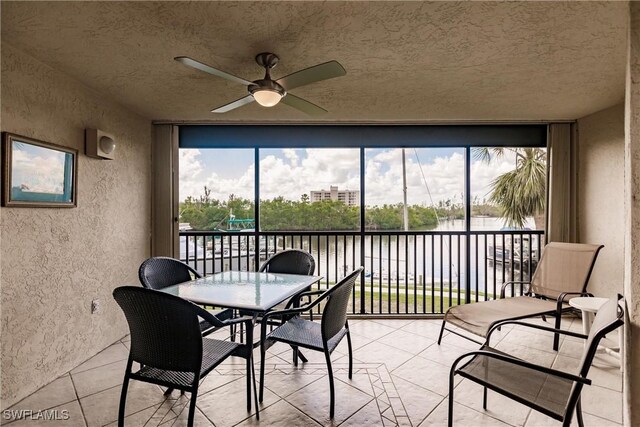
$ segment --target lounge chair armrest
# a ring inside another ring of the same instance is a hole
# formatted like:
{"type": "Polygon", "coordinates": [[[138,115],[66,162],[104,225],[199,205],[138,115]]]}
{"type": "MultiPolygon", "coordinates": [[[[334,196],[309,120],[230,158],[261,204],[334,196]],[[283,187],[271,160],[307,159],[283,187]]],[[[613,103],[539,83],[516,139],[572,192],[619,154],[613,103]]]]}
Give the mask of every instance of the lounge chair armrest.
{"type": "Polygon", "coordinates": [[[562,292],[557,298],[557,310],[559,313],[562,309],[563,304],[565,303],[566,297],[571,295],[576,296],[581,296],[585,297],[586,296],[593,297],[593,294],[586,292],[562,292]]]}
{"type": "Polygon", "coordinates": [[[527,368],[562,378],[582,383],[587,385],[591,385],[591,380],[580,376],[557,370],[528,362],[524,360],[513,357],[509,355],[496,353],[491,351],[481,349],[466,353],[458,357],[454,362],[451,368],[451,373],[454,373],[457,367],[458,363],[468,356],[480,355],[500,360],[509,363],[527,368]]]}
{"type": "Polygon", "coordinates": [[[504,282],[501,289],[500,296],[501,299],[505,298],[506,290],[509,286],[513,286],[515,284],[525,284],[530,285],[530,281],[506,281],[508,282],[504,282]]]}
{"type": "Polygon", "coordinates": [[[587,292],[563,292],[558,296],[557,300],[559,303],[564,302],[567,296],[576,296],[587,297],[591,297],[595,296],[591,293],[587,292]]]}
{"type": "Polygon", "coordinates": [[[487,344],[489,341],[490,337],[494,330],[498,329],[498,328],[508,324],[513,324],[533,328],[550,332],[557,333],[574,337],[583,339],[587,339],[587,335],[570,331],[543,326],[520,321],[516,320],[505,320],[492,325],[487,334],[487,344]]]}

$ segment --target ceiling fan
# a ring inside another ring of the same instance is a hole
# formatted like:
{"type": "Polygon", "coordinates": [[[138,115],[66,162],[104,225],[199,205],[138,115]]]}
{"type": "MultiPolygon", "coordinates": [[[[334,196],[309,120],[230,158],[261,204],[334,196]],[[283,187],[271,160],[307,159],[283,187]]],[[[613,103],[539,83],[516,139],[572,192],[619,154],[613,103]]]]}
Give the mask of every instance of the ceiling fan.
{"type": "Polygon", "coordinates": [[[262,106],[269,107],[277,105],[280,101],[309,115],[320,115],[328,111],[304,99],[288,92],[293,89],[316,82],[345,75],[346,71],[338,61],[331,61],[316,65],[293,73],[276,80],[271,79],[270,71],[279,63],[279,57],[275,54],[266,52],[256,55],[255,59],[258,64],[266,69],[264,79],[249,81],[217,69],[185,56],[174,57],[174,59],[183,64],[222,78],[245,85],[250,94],[232,102],[211,110],[215,113],[224,113],[255,101],[262,106]]]}

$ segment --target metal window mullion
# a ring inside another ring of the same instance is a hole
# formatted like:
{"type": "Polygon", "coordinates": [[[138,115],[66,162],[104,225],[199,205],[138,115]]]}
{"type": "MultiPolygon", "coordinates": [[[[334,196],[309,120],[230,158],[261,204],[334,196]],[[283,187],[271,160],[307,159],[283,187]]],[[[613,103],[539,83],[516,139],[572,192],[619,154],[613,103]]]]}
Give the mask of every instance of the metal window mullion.
{"type": "MultiPolygon", "coordinates": [[[[365,148],[360,146],[360,231],[360,265],[365,267],[365,191],[365,148]]],[[[362,272],[360,280],[360,313],[365,315],[365,283],[364,272],[362,272]]]]}
{"type": "Polygon", "coordinates": [[[471,225],[471,188],[470,179],[471,157],[471,148],[467,146],[465,149],[465,226],[466,237],[465,254],[465,303],[471,303],[471,270],[470,266],[471,252],[471,239],[470,235],[471,225]]]}

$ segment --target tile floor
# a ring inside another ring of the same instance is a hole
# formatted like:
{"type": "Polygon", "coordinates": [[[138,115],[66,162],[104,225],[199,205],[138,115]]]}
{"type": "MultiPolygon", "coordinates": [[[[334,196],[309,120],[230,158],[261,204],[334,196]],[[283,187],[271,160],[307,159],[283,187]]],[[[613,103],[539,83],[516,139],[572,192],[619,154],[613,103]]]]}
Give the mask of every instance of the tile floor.
{"type": "MultiPolygon", "coordinates": [[[[328,406],[329,398],[328,383],[323,354],[304,351],[310,362],[295,368],[291,362],[291,350],[280,343],[268,350],[265,398],[261,408],[261,420],[257,423],[254,414],[246,412],[244,360],[231,358],[206,377],[201,386],[197,403],[196,426],[264,426],[434,426],[447,425],[448,369],[455,358],[466,351],[477,348],[475,344],[451,334],[446,335],[441,346],[435,344],[441,321],[430,320],[350,320],[354,349],[354,377],[349,381],[346,340],[335,351],[332,358],[336,375],[336,416],[330,421],[328,406]]],[[[14,427],[43,425],[50,426],[115,426],[121,383],[130,341],[125,337],[79,366],[15,405],[10,409],[55,410],[69,419],[56,421],[2,421],[14,427]]],[[[455,391],[454,421],[457,426],[557,426],[558,422],[489,391],[487,412],[482,409],[482,387],[465,380],[457,380],[455,391]]],[[[590,376],[594,383],[582,393],[586,426],[616,426],[622,423],[622,379],[617,360],[603,353],[598,355],[590,376]]],[[[175,391],[167,398],[158,386],[131,381],[128,396],[125,426],[186,426],[188,396],[175,391]]],[[[493,343],[497,348],[537,363],[565,370],[576,370],[582,348],[579,339],[563,338],[559,353],[551,351],[551,335],[540,331],[522,328],[504,328],[493,343]]],[[[581,319],[567,318],[563,326],[581,332],[581,319]]]]}

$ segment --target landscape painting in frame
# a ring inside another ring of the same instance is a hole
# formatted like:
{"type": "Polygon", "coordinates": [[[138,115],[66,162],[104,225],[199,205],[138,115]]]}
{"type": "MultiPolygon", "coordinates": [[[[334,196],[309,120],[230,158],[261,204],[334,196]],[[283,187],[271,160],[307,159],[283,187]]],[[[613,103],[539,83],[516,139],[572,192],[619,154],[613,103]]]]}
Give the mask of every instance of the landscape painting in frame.
{"type": "Polygon", "coordinates": [[[77,150],[72,149],[5,132],[3,136],[3,206],[28,207],[77,207],[77,150]]]}

